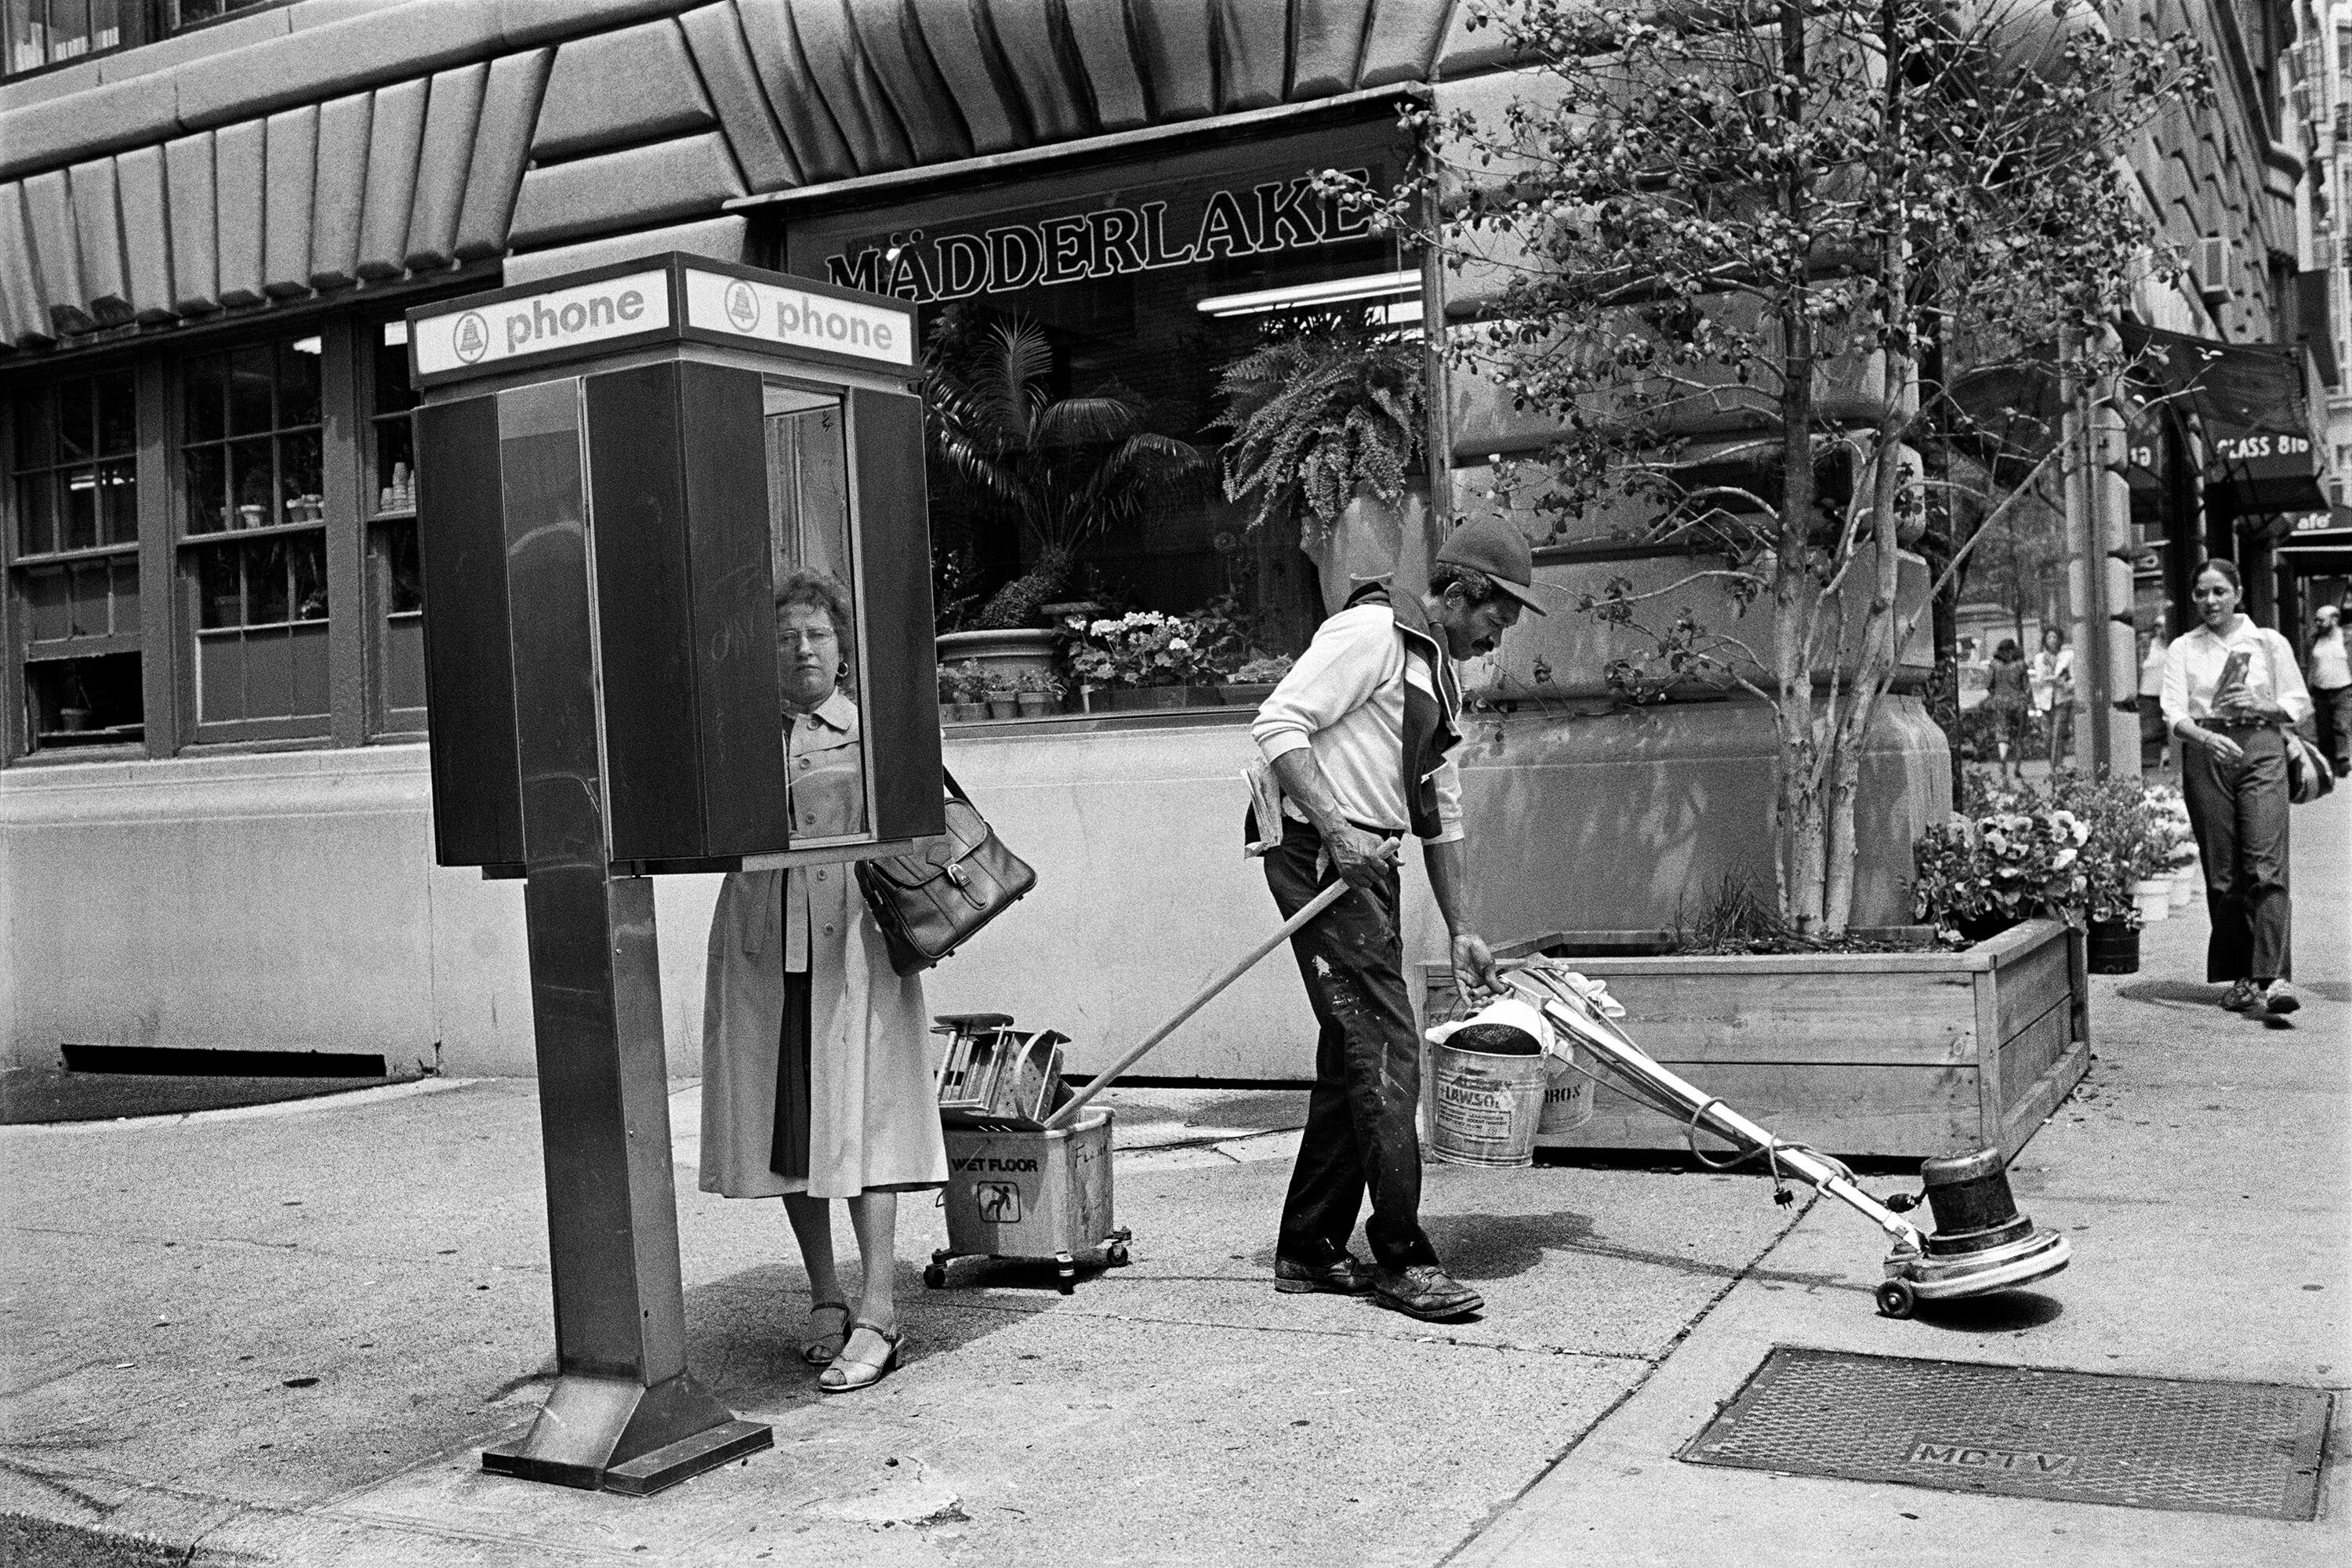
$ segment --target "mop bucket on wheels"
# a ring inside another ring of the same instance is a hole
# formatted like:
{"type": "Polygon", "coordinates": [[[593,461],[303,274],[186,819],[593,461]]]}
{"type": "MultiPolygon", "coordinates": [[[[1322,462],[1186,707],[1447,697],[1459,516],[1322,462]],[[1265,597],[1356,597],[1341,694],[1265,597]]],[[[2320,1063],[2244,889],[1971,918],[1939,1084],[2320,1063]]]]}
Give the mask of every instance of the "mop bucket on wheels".
{"type": "Polygon", "coordinates": [[[1105,1109],[1069,1127],[1048,1128],[1045,1119],[1073,1098],[1061,1080],[1065,1037],[1052,1030],[1020,1032],[1007,1014],[973,1013],[940,1016],[934,1031],[950,1038],[937,1089],[950,1177],[940,1201],[946,1212],[949,1246],[935,1251],[923,1277],[927,1288],[943,1288],[950,1261],[964,1256],[1055,1263],[1062,1293],[1071,1294],[1081,1258],[1119,1266],[1129,1262],[1129,1231],[1112,1228],[1112,1114],[1105,1109]]]}
{"type": "Polygon", "coordinates": [[[1129,1263],[1129,1232],[1112,1226],[1112,1114],[1099,1109],[1069,1128],[971,1125],[944,1129],[950,1177],[942,1196],[950,1245],[933,1253],[923,1280],[931,1289],[946,1286],[948,1264],[961,1256],[1055,1263],[1061,1293],[1073,1293],[1077,1264],[1100,1249],[1100,1261],[1115,1267],[1129,1263]]]}
{"type": "MultiPolygon", "coordinates": [[[[1787,1142],[1663,1067],[1640,1048],[1616,1022],[1624,1013],[1598,983],[1545,958],[1506,965],[1505,982],[1513,997],[1535,1008],[1556,1035],[1571,1039],[1609,1076],[1609,1085],[1640,1103],[1685,1124],[1695,1155],[1717,1167],[1760,1160],[1778,1187],[1784,1175],[1793,1175],[1853,1208],[1879,1227],[1894,1243],[1874,1296],[1882,1314],[1909,1318],[1918,1302],[1965,1299],[2024,1285],[2063,1270],[2072,1257],[2067,1237],[2018,1215],[1999,1151],[1984,1150],[1922,1163],[1922,1194],[1896,1194],[1882,1202],[1863,1190],[1846,1165],[1803,1145],[1787,1142]],[[1731,1143],[1738,1154],[1729,1161],[1707,1160],[1696,1148],[1701,1131],[1731,1143]],[[1925,1198],[1936,1217],[1938,1229],[1929,1236],[1900,1216],[1925,1198]]],[[[1508,1005],[1492,1003],[1473,1020],[1487,1020],[1508,1005]]],[[[1515,1026],[1515,1014],[1496,1020],[1499,1026],[1515,1026]]]]}

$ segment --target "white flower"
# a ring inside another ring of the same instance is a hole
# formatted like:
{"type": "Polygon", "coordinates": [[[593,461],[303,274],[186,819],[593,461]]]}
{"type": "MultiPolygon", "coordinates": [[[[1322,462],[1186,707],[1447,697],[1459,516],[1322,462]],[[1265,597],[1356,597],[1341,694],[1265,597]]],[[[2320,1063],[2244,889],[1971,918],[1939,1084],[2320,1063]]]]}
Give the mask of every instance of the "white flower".
{"type": "Polygon", "coordinates": [[[1181,637],[1175,637],[1171,639],[1168,645],[1171,651],[1182,651],[1187,649],[1190,645],[1181,637]]]}
{"type": "Polygon", "coordinates": [[[2079,855],[2075,848],[2061,848],[2053,855],[2052,864],[2053,870],[2062,870],[2073,864],[2079,855]]]}

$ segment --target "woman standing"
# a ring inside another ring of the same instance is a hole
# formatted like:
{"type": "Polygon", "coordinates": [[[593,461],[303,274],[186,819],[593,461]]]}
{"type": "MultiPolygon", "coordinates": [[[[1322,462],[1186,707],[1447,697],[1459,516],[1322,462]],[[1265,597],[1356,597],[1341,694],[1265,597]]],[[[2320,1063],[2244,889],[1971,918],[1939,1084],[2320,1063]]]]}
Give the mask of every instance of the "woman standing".
{"type": "Polygon", "coordinates": [[[2209,982],[2231,982],[2223,1007],[2285,1015],[2300,1005],[2291,984],[2291,908],[2287,879],[2290,802],[2282,725],[2300,723],[2313,710],[2292,648],[2284,637],[2239,613],[2242,582],[2233,563],[2213,559],[2200,569],[2191,591],[2201,624],[2169,645],[2164,672],[2162,710],[2169,732],[2182,742],[2183,788],[2205,870],[2211,922],[2207,967],[2209,982]]]}
{"type": "Polygon", "coordinates": [[[2029,700],[2029,671],[2021,649],[2013,638],[2004,638],[1997,647],[1990,668],[1987,708],[1991,712],[2002,782],[2019,777],[2029,700]]]}
{"type": "Polygon", "coordinates": [[[2048,760],[2053,779],[2063,766],[2070,766],[2073,745],[2073,649],[2065,645],[2064,633],[2055,626],[2043,629],[2041,648],[2029,664],[2029,684],[2034,711],[2044,719],[2049,752],[2048,760]]]}
{"type": "MultiPolygon", "coordinates": [[[[824,1366],[819,1387],[836,1394],[872,1385],[898,1364],[905,1340],[895,1321],[894,1278],[897,1194],[941,1187],[948,1176],[919,978],[898,976],[846,864],[728,874],[718,901],[708,947],[700,1188],[735,1197],[782,1197],[811,1280],[812,1305],[803,1359],[824,1366]],[[845,1198],[864,1270],[854,1309],[835,1268],[829,1200],[845,1198]]],[[[792,824],[797,838],[863,832],[866,792],[856,704],[839,690],[851,605],[842,584],[818,573],[789,575],[775,595],[792,824]]]]}

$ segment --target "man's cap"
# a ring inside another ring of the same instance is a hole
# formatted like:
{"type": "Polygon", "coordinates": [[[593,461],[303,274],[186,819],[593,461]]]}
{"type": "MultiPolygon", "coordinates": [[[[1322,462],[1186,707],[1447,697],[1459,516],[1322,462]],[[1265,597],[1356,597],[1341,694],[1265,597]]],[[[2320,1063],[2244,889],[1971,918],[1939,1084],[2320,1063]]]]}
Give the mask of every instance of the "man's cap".
{"type": "Polygon", "coordinates": [[[1497,517],[1475,518],[1461,524],[1437,551],[1436,562],[1471,568],[1482,574],[1535,614],[1546,615],[1549,611],[1532,592],[1532,553],[1528,541],[1517,526],[1497,517]]]}

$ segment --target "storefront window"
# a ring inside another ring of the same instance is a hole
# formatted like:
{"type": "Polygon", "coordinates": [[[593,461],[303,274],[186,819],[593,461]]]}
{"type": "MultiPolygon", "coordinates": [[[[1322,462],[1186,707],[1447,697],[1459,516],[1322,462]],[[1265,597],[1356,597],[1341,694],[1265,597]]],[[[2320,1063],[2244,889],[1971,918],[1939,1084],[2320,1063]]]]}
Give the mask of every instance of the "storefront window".
{"type": "Polygon", "coordinates": [[[196,591],[194,686],[198,734],[206,739],[270,738],[323,733],[330,710],[327,552],[321,397],[322,340],[315,336],[242,347],[183,362],[181,379],[184,557],[196,591]]]}
{"type": "Polygon", "coordinates": [[[11,423],[11,584],[23,629],[24,731],[29,751],[138,741],[143,733],[138,553],[137,426],[134,380],[126,370],[60,381],[16,398],[11,423]]]}
{"type": "Polygon", "coordinates": [[[1103,618],[1136,609],[1208,619],[1231,650],[1228,666],[1297,653],[1327,610],[1295,520],[1253,528],[1248,510],[1224,500],[1219,480],[1218,376],[1263,344],[1268,326],[1338,307],[1417,331],[1419,270],[1395,241],[1314,192],[1311,176],[1327,168],[1354,170],[1382,189],[1399,179],[1407,146],[1391,121],[972,189],[959,187],[887,206],[790,215],[771,253],[791,272],[919,300],[927,345],[955,372],[947,395],[934,377],[934,405],[983,384],[1034,386],[1034,448],[1012,452],[1013,482],[975,483],[972,468],[942,456],[935,407],[930,502],[942,632],[993,624],[1051,626],[1057,605],[1103,618]],[[1134,434],[1191,446],[1193,461],[1147,464],[1139,482],[1121,488],[1118,473],[1069,458],[1072,432],[1091,426],[1106,457],[1134,434]],[[1037,517],[1064,504],[1057,489],[1082,490],[1097,508],[1063,574],[1037,517]],[[1037,337],[1051,351],[1017,368],[1015,341],[1037,337]],[[1025,599],[1007,586],[1034,584],[1025,599]]]}
{"type": "Polygon", "coordinates": [[[132,20],[147,0],[0,0],[6,6],[6,73],[13,75],[69,61],[86,55],[113,49],[137,39],[125,37],[124,27],[127,14],[132,20]]]}

